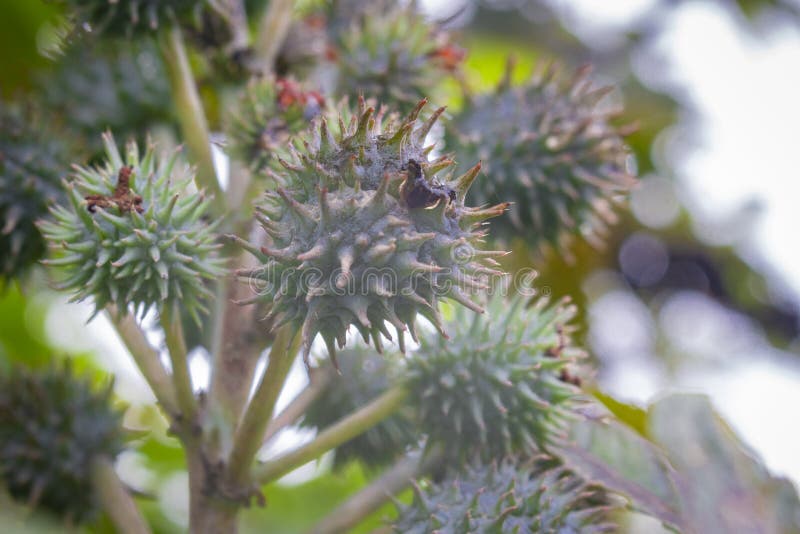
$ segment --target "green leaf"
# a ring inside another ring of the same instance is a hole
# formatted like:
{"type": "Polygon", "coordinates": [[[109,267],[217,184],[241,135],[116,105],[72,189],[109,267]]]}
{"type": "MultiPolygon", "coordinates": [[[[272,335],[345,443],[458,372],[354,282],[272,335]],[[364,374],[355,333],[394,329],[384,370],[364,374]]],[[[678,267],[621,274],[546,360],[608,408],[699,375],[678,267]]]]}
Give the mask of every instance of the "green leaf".
{"type": "MultiPolygon", "coordinates": [[[[324,474],[309,481],[298,485],[273,484],[263,489],[267,505],[263,508],[254,508],[243,511],[240,526],[240,534],[253,534],[267,532],[274,534],[293,534],[306,531],[369,482],[368,474],[355,462],[333,473],[324,474]]],[[[353,533],[370,532],[384,524],[384,518],[396,516],[396,506],[390,502],[366,518],[357,528],[352,530],[353,533]]]]}
{"type": "Polygon", "coordinates": [[[615,420],[590,419],[579,423],[573,427],[571,436],[573,444],[562,446],[560,452],[564,457],[567,465],[589,480],[593,480],[628,497],[633,508],[675,526],[679,526],[682,521],[679,511],[679,497],[672,481],[673,471],[666,457],[660,449],[626,426],[615,420]]]}
{"type": "Polygon", "coordinates": [[[673,395],[658,401],[649,409],[649,430],[654,439],[664,448],[677,472],[674,476],[679,490],[682,514],[690,532],[751,532],[792,533],[800,532],[800,501],[794,488],[788,480],[770,475],[759,457],[742,442],[714,410],[708,398],[702,395],[673,395]]]}
{"type": "Polygon", "coordinates": [[[647,438],[647,411],[638,406],[620,401],[600,391],[594,391],[593,395],[598,400],[615,416],[622,422],[643,436],[647,438]]]}

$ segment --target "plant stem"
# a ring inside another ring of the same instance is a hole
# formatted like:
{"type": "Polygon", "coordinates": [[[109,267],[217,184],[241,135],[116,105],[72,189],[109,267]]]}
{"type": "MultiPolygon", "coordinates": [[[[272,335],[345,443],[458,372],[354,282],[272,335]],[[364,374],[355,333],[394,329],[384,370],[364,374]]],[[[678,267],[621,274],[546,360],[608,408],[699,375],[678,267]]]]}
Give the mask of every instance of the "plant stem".
{"type": "Polygon", "coordinates": [[[214,196],[212,206],[217,216],[226,215],[226,199],[215,172],[211,148],[208,124],[191,70],[180,27],[175,25],[160,33],[160,46],[170,83],[177,116],[180,123],[183,136],[197,165],[197,180],[200,186],[214,196]]]}
{"type": "Polygon", "coordinates": [[[338,506],[321,521],[309,531],[315,534],[332,534],[340,532],[348,532],[373,512],[382,506],[392,498],[412,484],[414,480],[424,475],[440,461],[444,455],[444,449],[436,445],[423,456],[416,454],[410,454],[401,459],[370,484],[338,506]]]}
{"type": "Polygon", "coordinates": [[[328,534],[348,532],[369,515],[377,510],[394,496],[409,486],[413,481],[426,473],[442,459],[444,450],[440,447],[434,447],[422,456],[418,454],[410,454],[401,459],[379,477],[339,506],[312,528],[309,532],[316,534],[328,534]]]}
{"type": "Polygon", "coordinates": [[[209,495],[208,488],[213,483],[209,480],[208,467],[201,451],[195,447],[187,447],[187,460],[189,476],[190,502],[189,532],[193,534],[234,534],[238,531],[237,518],[239,508],[238,504],[221,500],[209,495]]]}
{"type": "Polygon", "coordinates": [[[327,367],[322,369],[313,369],[309,385],[293,399],[285,409],[273,419],[270,422],[263,438],[262,443],[266,443],[276,434],[282,429],[295,421],[306,412],[309,407],[329,385],[333,373],[331,368],[327,367]]]}
{"type": "Polygon", "coordinates": [[[161,325],[165,333],[165,339],[171,362],[173,382],[177,396],[178,404],[184,418],[191,421],[196,413],[196,401],[194,396],[188,364],[187,351],[181,318],[176,305],[170,311],[165,304],[159,315],[161,325]]]}
{"type": "Polygon", "coordinates": [[[271,73],[278,53],[287,35],[292,21],[293,5],[293,0],[272,0],[263,15],[259,25],[255,46],[256,60],[256,67],[264,76],[271,73]]]}
{"type": "MultiPolygon", "coordinates": [[[[214,338],[212,345],[212,357],[213,361],[209,395],[211,409],[228,426],[231,433],[238,421],[246,403],[259,357],[272,338],[269,325],[258,321],[256,305],[243,306],[235,302],[253,296],[253,290],[247,283],[239,283],[231,274],[218,284],[215,309],[214,338]]],[[[231,260],[229,272],[255,265],[255,261],[249,253],[241,251],[231,260]]]]}
{"type": "Polygon", "coordinates": [[[172,417],[179,412],[174,389],[169,376],[161,362],[158,353],[148,342],[144,333],[131,314],[121,316],[119,311],[114,305],[108,305],[107,310],[108,315],[118,334],[128,349],[143,376],[149,385],[160,405],[172,417]]]}
{"type": "Polygon", "coordinates": [[[225,20],[231,33],[231,40],[226,48],[230,53],[243,50],[247,48],[249,44],[249,33],[248,28],[247,15],[243,0],[207,0],[208,4],[221,18],[225,20]]]}
{"type": "Polygon", "coordinates": [[[92,463],[91,472],[93,486],[103,508],[120,534],[149,534],[151,531],[141,514],[133,499],[118,476],[110,459],[106,457],[98,457],[92,463]]]}
{"type": "Polygon", "coordinates": [[[407,396],[407,391],[402,387],[398,386],[391,389],[361,408],[319,433],[314,440],[290,452],[262,464],[254,469],[254,478],[260,484],[266,484],[317,458],[324,453],[350,440],[391,415],[398,409],[407,396]]]}
{"type": "Polygon", "coordinates": [[[278,331],[272,346],[267,367],[234,435],[234,442],[230,457],[229,470],[228,474],[232,482],[240,484],[246,481],[253,461],[262,444],[262,440],[267,426],[272,417],[276,402],[298,350],[300,339],[294,326],[288,325],[278,331]]]}

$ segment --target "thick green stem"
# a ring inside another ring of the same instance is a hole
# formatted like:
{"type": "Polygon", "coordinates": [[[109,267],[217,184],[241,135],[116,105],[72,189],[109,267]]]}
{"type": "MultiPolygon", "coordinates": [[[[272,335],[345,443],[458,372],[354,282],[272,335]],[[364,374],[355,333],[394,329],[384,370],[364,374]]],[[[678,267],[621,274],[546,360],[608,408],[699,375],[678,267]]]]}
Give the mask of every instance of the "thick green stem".
{"type": "Polygon", "coordinates": [[[110,459],[106,457],[99,457],[92,462],[91,473],[94,490],[103,508],[120,534],[149,534],[151,531],[141,514],[133,499],[118,476],[110,459]]]}
{"type": "Polygon", "coordinates": [[[176,391],[178,404],[185,419],[192,420],[196,412],[196,402],[193,391],[188,363],[187,351],[180,313],[175,305],[170,311],[167,304],[162,309],[160,315],[160,321],[165,334],[166,345],[168,350],[172,366],[173,383],[176,391]]]}
{"type": "Polygon", "coordinates": [[[308,532],[316,534],[330,534],[348,532],[368,516],[377,510],[396,495],[411,485],[414,480],[424,475],[442,459],[444,455],[443,449],[437,446],[432,448],[422,457],[418,454],[411,454],[401,459],[378,478],[339,506],[308,532]]]}
{"type": "Polygon", "coordinates": [[[261,446],[266,427],[272,418],[274,407],[298,350],[300,338],[295,327],[288,325],[278,331],[270,352],[267,367],[235,433],[228,471],[230,481],[236,484],[245,484],[256,455],[261,446]]]}
{"type": "Polygon", "coordinates": [[[131,314],[121,315],[118,309],[112,305],[108,305],[107,310],[110,319],[120,337],[127,348],[162,408],[172,417],[179,413],[175,392],[169,376],[161,362],[157,351],[149,344],[144,333],[131,314]]]}
{"type": "Polygon", "coordinates": [[[260,21],[255,46],[257,69],[265,75],[272,73],[274,63],[291,25],[294,0],[272,0],[260,21]]]}
{"type": "Polygon", "coordinates": [[[282,429],[291,424],[303,415],[309,407],[329,385],[334,371],[328,366],[321,369],[312,369],[309,385],[293,399],[283,411],[270,421],[264,436],[263,440],[264,444],[282,429]]]}
{"type": "Polygon", "coordinates": [[[391,389],[361,408],[319,433],[314,440],[286,454],[257,466],[253,471],[255,480],[261,484],[266,484],[317,458],[326,452],[352,439],[393,414],[401,405],[407,396],[407,391],[402,387],[398,386],[391,389]]]}
{"type": "Polygon", "coordinates": [[[176,25],[165,30],[160,36],[160,46],[170,82],[176,113],[180,123],[183,137],[197,166],[197,182],[213,196],[213,207],[217,216],[226,215],[226,198],[217,178],[213,162],[208,124],[189,62],[180,28],[176,25]]]}
{"type": "Polygon", "coordinates": [[[213,483],[209,478],[208,466],[202,452],[191,446],[187,451],[187,459],[189,475],[190,503],[190,518],[189,531],[193,534],[236,534],[238,527],[237,517],[239,509],[238,504],[222,500],[210,495],[208,489],[213,483]]]}

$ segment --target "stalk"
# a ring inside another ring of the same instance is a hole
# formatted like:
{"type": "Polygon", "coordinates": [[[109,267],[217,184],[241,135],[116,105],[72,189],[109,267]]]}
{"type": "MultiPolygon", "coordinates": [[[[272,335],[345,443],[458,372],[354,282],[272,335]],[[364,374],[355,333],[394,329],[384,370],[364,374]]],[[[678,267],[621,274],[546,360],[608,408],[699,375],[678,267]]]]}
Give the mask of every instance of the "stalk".
{"type": "MultiPolygon", "coordinates": [[[[259,357],[268,344],[272,336],[269,332],[269,326],[259,322],[256,315],[257,305],[242,306],[237,301],[251,297],[253,291],[247,284],[238,282],[232,274],[218,284],[214,313],[215,318],[212,351],[213,363],[209,395],[210,405],[219,418],[233,431],[245,407],[259,357]]],[[[245,252],[240,252],[231,261],[230,272],[250,266],[252,256],[245,252]]]]}
{"type": "Polygon", "coordinates": [[[196,412],[196,401],[194,396],[188,364],[187,350],[180,315],[175,307],[169,311],[165,305],[158,317],[165,334],[166,343],[172,366],[173,383],[176,391],[178,404],[185,419],[192,420],[196,412]]]}
{"type": "Polygon", "coordinates": [[[430,450],[421,457],[417,454],[409,455],[401,459],[378,478],[343,503],[330,513],[308,532],[316,534],[330,534],[348,532],[368,516],[377,510],[396,495],[411,485],[414,480],[424,475],[442,459],[444,455],[443,449],[437,446],[430,450]]]}
{"type": "Polygon", "coordinates": [[[322,369],[313,369],[311,375],[310,384],[291,401],[282,412],[275,417],[269,424],[263,438],[263,443],[267,442],[282,429],[291,424],[301,417],[308,409],[311,405],[328,386],[332,377],[332,371],[329,367],[322,369]]]}
{"type": "Polygon", "coordinates": [[[92,482],[97,495],[103,508],[120,534],[150,534],[151,530],[140,513],[133,499],[118,476],[110,459],[106,457],[96,458],[92,463],[92,482]]]}
{"type": "Polygon", "coordinates": [[[294,327],[287,325],[278,332],[271,349],[267,367],[234,435],[234,442],[230,457],[229,472],[230,481],[236,484],[246,483],[251,466],[260,447],[267,425],[272,418],[274,407],[297,352],[301,338],[294,327]]]}
{"type": "Polygon", "coordinates": [[[352,439],[393,414],[400,407],[407,396],[407,391],[402,387],[398,386],[391,389],[361,408],[319,433],[314,440],[294,450],[262,464],[253,470],[253,478],[260,484],[266,484],[317,458],[326,452],[352,439]]]}
{"type": "Polygon", "coordinates": [[[243,0],[207,0],[209,6],[214,10],[225,20],[232,34],[231,41],[226,48],[231,52],[247,49],[249,42],[249,35],[246,9],[243,0]]]}
{"type": "Polygon", "coordinates": [[[202,452],[194,448],[188,448],[187,456],[190,496],[190,512],[189,531],[193,534],[236,534],[238,527],[237,517],[239,509],[238,503],[224,501],[209,494],[208,488],[214,483],[209,478],[207,461],[204,457],[202,452]]]}
{"type": "Polygon", "coordinates": [[[177,116],[181,126],[182,134],[197,165],[197,184],[213,195],[212,208],[217,216],[226,215],[226,198],[217,178],[213,162],[208,124],[192,73],[180,28],[175,24],[160,35],[160,46],[169,79],[177,116]]]}
{"type": "Polygon", "coordinates": [[[293,0],[272,0],[260,21],[255,46],[257,68],[264,76],[271,73],[278,53],[285,39],[291,24],[293,9],[293,0]]]}
{"type": "Polygon", "coordinates": [[[157,351],[149,344],[144,333],[131,314],[121,315],[118,309],[112,305],[108,305],[107,312],[109,317],[118,334],[122,340],[154,394],[158,402],[170,416],[175,416],[179,411],[175,391],[169,376],[161,362],[157,351]]]}

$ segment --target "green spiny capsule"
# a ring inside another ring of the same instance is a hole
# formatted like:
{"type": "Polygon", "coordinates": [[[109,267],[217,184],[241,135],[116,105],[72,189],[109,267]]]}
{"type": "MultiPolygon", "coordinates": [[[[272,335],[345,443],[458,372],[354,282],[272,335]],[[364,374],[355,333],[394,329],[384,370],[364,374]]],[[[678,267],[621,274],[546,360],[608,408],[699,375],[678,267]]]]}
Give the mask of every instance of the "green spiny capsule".
{"type": "Polygon", "coordinates": [[[440,172],[453,166],[448,158],[426,161],[431,147],[423,147],[425,137],[444,109],[439,109],[424,124],[416,122],[424,100],[402,121],[393,115],[387,122],[361,99],[358,111],[348,125],[343,120],[334,136],[325,118],[296,144],[302,145],[289,161],[282,161],[282,171],[270,173],[278,188],[269,191],[255,210],[268,238],[268,244],[260,248],[239,240],[262,263],[257,268],[237,273],[259,290],[251,301],[265,300],[273,302],[271,313],[278,326],[291,322],[301,329],[306,359],[315,336],[320,333],[334,359],[335,345],[344,346],[349,325],[354,325],[366,342],[371,339],[380,352],[383,338],[392,339],[386,322],[396,329],[402,351],[406,329],[416,339],[415,318],[420,313],[444,333],[438,310],[439,298],[446,297],[477,311],[482,310],[465,293],[485,286],[480,278],[496,272],[495,252],[459,253],[472,248],[484,234],[479,227],[481,222],[502,213],[506,205],[475,209],[464,205],[464,196],[479,171],[479,165],[454,179],[451,173],[439,178],[440,172]]]}
{"type": "Polygon", "coordinates": [[[43,256],[46,249],[45,242],[35,223],[38,219],[47,215],[48,205],[64,198],[59,175],[65,167],[66,155],[62,144],[41,133],[42,128],[33,117],[23,117],[19,111],[6,108],[0,115],[0,215],[0,285],[22,274],[43,256]]]}
{"type": "Polygon", "coordinates": [[[165,25],[184,20],[198,21],[206,0],[60,0],[69,8],[74,10],[78,24],[88,24],[93,32],[99,32],[109,36],[125,36],[140,32],[153,32],[165,25]]]}
{"type": "Polygon", "coordinates": [[[526,85],[512,86],[513,61],[509,63],[505,78],[492,93],[468,96],[464,109],[454,121],[454,126],[447,138],[448,149],[453,150],[457,161],[464,162],[480,159],[485,162],[489,179],[478,184],[470,191],[471,199],[478,204],[500,198],[516,199],[509,214],[493,223],[493,235],[509,238],[520,235],[535,248],[549,245],[563,251],[568,244],[565,239],[576,234],[599,246],[608,225],[616,221],[614,205],[620,202],[635,182],[631,169],[630,151],[623,139],[625,130],[613,126],[611,121],[617,112],[599,103],[610,88],[598,88],[589,80],[589,68],[580,69],[572,79],[562,77],[553,66],[538,69],[526,85]]]}
{"type": "MultiPolygon", "coordinates": [[[[331,377],[324,391],[307,410],[302,421],[302,426],[324,429],[357,410],[384,393],[398,377],[397,360],[384,358],[376,354],[367,347],[357,346],[340,352],[338,359],[340,372],[331,377]]],[[[379,467],[390,463],[405,451],[407,447],[416,443],[418,437],[407,414],[397,413],[337,448],[335,454],[334,467],[341,467],[356,459],[369,467],[379,467]]]]}
{"type": "Polygon", "coordinates": [[[477,454],[486,460],[521,450],[544,450],[563,436],[581,392],[567,368],[583,356],[583,352],[570,344],[571,320],[575,313],[575,306],[566,304],[550,305],[543,297],[527,308],[520,296],[509,302],[496,295],[489,303],[487,314],[469,316],[458,308],[448,326],[452,338],[446,341],[435,335],[424,335],[421,347],[408,362],[407,378],[411,401],[415,404],[420,427],[428,436],[431,443],[442,443],[456,462],[477,454]]]}
{"type": "Polygon", "coordinates": [[[457,66],[442,51],[451,49],[444,39],[445,35],[439,32],[410,7],[398,7],[383,9],[378,5],[368,9],[345,31],[338,32],[336,42],[336,58],[338,69],[338,94],[346,96],[360,94],[391,105],[404,112],[412,108],[421,98],[430,93],[449,72],[457,66]]]}
{"type": "Polygon", "coordinates": [[[151,146],[141,157],[136,143],[128,143],[124,161],[110,133],[103,136],[107,159],[102,166],[91,168],[76,167],[72,181],[66,184],[70,205],[54,207],[51,219],[39,225],[56,254],[45,263],[63,268],[65,276],[56,287],[74,292],[74,301],[93,297],[97,312],[113,303],[125,314],[130,303],[140,310],[163,304],[176,304],[199,321],[198,312],[206,312],[204,303],[212,294],[202,280],[216,278],[224,273],[224,261],[214,255],[220,245],[215,242],[214,226],[205,220],[210,200],[200,192],[192,191],[193,176],[187,165],[179,163],[177,151],[168,157],[157,157],[151,146]]]}
{"type": "Polygon", "coordinates": [[[289,138],[309,126],[311,120],[321,112],[325,102],[319,93],[305,90],[296,82],[290,79],[263,78],[250,83],[227,129],[229,141],[229,152],[231,156],[245,163],[252,171],[257,173],[264,170],[274,159],[275,154],[285,153],[289,138]]]}
{"type": "Polygon", "coordinates": [[[91,465],[94,459],[104,456],[112,460],[123,450],[122,414],[111,406],[111,386],[95,392],[87,381],[74,376],[69,365],[40,372],[33,372],[17,368],[0,376],[0,477],[10,495],[15,499],[51,512],[72,524],[91,520],[99,510],[97,499],[91,485],[91,465]]]}
{"type": "Polygon", "coordinates": [[[593,534],[620,531],[614,519],[614,512],[620,508],[621,501],[602,487],[588,483],[550,457],[540,456],[529,459],[509,457],[483,465],[479,464],[470,465],[440,482],[434,483],[424,488],[416,485],[414,501],[411,505],[400,509],[399,516],[393,526],[395,531],[407,534],[432,534],[437,532],[452,534],[484,533],[488,534],[523,533],[593,534]]]}

